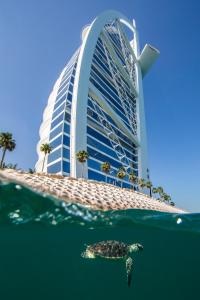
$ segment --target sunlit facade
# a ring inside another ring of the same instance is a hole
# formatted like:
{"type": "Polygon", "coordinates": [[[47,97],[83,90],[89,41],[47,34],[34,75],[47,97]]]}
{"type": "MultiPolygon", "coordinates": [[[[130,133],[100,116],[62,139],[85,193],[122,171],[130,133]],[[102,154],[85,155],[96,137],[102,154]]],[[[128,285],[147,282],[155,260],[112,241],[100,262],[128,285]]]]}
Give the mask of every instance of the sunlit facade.
{"type": "Polygon", "coordinates": [[[43,115],[43,121],[40,128],[40,140],[37,146],[38,158],[36,169],[39,173],[42,168],[43,155],[40,151],[40,144],[49,143],[53,150],[48,156],[45,165],[44,172],[76,177],[81,177],[81,165],[76,159],[76,153],[80,150],[86,150],[89,154],[89,158],[84,168],[84,177],[86,178],[118,184],[129,187],[128,173],[134,171],[140,178],[148,179],[147,145],[142,80],[159,54],[158,50],[147,44],[140,54],[138,42],[138,34],[134,22],[132,23],[119,13],[114,11],[107,11],[99,16],[89,25],[84,28],[82,34],[82,43],[62,72],[54,86],[43,115]],[[116,177],[117,171],[122,165],[128,174],[120,183],[116,177]],[[111,166],[110,174],[106,177],[101,168],[102,162],[109,162],[111,166]]]}

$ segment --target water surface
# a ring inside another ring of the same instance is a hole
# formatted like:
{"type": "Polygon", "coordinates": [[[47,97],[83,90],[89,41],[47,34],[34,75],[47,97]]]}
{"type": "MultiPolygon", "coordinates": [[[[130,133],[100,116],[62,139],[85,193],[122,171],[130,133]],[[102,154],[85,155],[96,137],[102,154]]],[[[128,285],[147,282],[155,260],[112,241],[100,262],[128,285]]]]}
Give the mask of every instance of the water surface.
{"type": "Polygon", "coordinates": [[[182,215],[136,210],[109,212],[93,211],[74,204],[67,204],[47,196],[38,194],[13,183],[0,185],[0,252],[1,256],[0,275],[0,294],[2,300],[14,300],[74,299],[96,300],[119,299],[154,299],[199,299],[200,291],[199,279],[200,275],[200,214],[188,214],[182,215]],[[108,239],[113,239],[129,243],[140,242],[144,247],[143,252],[134,254],[134,265],[132,285],[128,288],[126,280],[125,263],[109,260],[84,260],[80,255],[85,248],[85,244],[89,244],[108,239]]]}

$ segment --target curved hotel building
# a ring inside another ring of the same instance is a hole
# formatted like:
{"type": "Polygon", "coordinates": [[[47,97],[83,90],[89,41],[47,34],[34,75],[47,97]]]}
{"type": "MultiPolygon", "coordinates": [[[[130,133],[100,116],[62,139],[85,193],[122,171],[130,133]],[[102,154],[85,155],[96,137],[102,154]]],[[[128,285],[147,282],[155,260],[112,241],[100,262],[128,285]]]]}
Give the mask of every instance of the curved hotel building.
{"type": "Polygon", "coordinates": [[[148,179],[147,147],[143,92],[142,82],[143,78],[159,55],[159,51],[150,45],[146,45],[140,54],[138,35],[134,20],[133,23],[120,13],[115,11],[106,11],[95,19],[91,24],[85,27],[82,32],[82,44],[72,57],[61,73],[53,88],[43,115],[43,119],[40,129],[40,140],[37,146],[38,158],[36,165],[36,171],[41,173],[44,154],[39,151],[42,143],[49,143],[53,150],[47,157],[44,168],[47,173],[55,173],[68,176],[81,177],[81,165],[76,158],[76,153],[81,150],[86,150],[89,154],[89,158],[84,168],[84,177],[100,181],[114,182],[129,188],[128,173],[133,171],[141,178],[148,179]],[[111,166],[110,174],[105,179],[105,175],[101,170],[102,162],[109,162],[111,166]],[[120,182],[116,177],[117,171],[123,165],[128,175],[120,182]]]}

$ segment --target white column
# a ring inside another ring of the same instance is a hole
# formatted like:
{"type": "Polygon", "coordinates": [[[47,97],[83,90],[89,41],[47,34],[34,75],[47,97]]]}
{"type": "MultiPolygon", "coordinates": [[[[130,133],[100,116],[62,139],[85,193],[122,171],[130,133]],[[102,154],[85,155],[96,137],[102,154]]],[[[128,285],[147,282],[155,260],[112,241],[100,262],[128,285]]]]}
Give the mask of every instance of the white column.
{"type": "MultiPolygon", "coordinates": [[[[140,178],[144,178],[146,181],[148,178],[148,167],[147,148],[147,144],[146,125],[145,114],[144,103],[143,88],[142,77],[141,68],[139,63],[135,64],[136,69],[137,91],[138,91],[137,104],[137,119],[138,129],[137,127],[138,135],[139,146],[138,151],[138,170],[139,174],[138,174],[140,178]]],[[[140,55],[139,40],[138,34],[137,30],[135,30],[134,43],[134,49],[137,59],[138,59],[140,55]]]]}

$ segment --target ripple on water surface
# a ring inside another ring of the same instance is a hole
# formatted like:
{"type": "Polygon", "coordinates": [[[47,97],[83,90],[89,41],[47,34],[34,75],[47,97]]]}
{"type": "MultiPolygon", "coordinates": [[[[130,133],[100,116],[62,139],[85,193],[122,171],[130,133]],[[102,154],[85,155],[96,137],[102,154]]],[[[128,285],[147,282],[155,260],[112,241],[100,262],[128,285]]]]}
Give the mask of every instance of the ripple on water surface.
{"type": "Polygon", "coordinates": [[[172,214],[141,210],[111,211],[106,212],[94,211],[79,205],[60,201],[46,195],[42,195],[13,183],[2,184],[0,186],[0,229],[1,233],[0,246],[1,255],[0,282],[1,296],[3,300],[18,299],[58,299],[105,299],[182,299],[199,298],[200,258],[200,214],[172,214]],[[93,244],[105,240],[117,240],[128,244],[139,243],[145,247],[140,255],[133,253],[133,276],[131,288],[127,288],[125,265],[123,261],[97,259],[93,260],[84,260],[81,255],[87,245],[93,244]]]}

